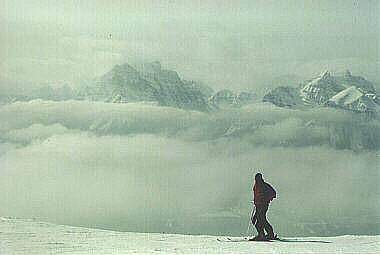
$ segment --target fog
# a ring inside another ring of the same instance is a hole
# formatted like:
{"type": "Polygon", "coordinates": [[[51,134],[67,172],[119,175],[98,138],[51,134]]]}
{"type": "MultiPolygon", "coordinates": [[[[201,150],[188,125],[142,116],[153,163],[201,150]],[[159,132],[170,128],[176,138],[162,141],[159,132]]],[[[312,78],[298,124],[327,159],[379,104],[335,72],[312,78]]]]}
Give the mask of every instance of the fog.
{"type": "Polygon", "coordinates": [[[330,109],[317,109],[306,111],[284,109],[265,103],[249,105],[244,108],[215,113],[203,113],[141,103],[115,104],[80,101],[52,101],[35,100],[28,102],[17,102],[0,107],[0,142],[0,216],[31,218],[64,224],[128,231],[200,234],[246,234],[250,214],[254,174],[259,171],[263,173],[264,179],[276,188],[278,196],[271,204],[268,216],[277,232],[286,235],[378,234],[379,200],[379,136],[380,124],[375,120],[366,123],[355,119],[351,113],[330,109]],[[331,141],[331,136],[337,136],[332,130],[343,125],[352,127],[345,140],[352,136],[366,136],[373,132],[375,147],[368,148],[358,147],[342,149],[331,141]],[[367,132],[358,134],[357,127],[367,132]]]}
{"type": "Polygon", "coordinates": [[[324,70],[339,71],[350,69],[352,73],[359,74],[370,80],[379,82],[378,74],[379,58],[379,1],[299,1],[295,0],[283,1],[169,1],[142,1],[110,2],[100,0],[79,2],[70,0],[53,2],[44,0],[28,1],[20,0],[16,1],[2,0],[0,8],[1,27],[2,35],[0,39],[0,86],[9,88],[12,83],[21,83],[23,87],[35,87],[46,83],[52,86],[59,86],[66,83],[73,87],[87,84],[96,76],[102,75],[116,64],[144,61],[160,61],[164,68],[174,69],[185,79],[200,79],[215,89],[254,90],[273,83],[277,76],[289,76],[296,77],[296,81],[314,76],[324,70]]]}

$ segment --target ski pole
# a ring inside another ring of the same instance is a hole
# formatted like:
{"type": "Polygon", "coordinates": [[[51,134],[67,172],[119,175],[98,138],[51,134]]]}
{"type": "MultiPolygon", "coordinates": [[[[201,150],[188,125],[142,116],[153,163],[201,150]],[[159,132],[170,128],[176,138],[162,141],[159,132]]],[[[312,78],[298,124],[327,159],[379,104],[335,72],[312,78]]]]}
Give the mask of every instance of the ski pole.
{"type": "MultiPolygon", "coordinates": [[[[252,210],[252,213],[250,213],[251,217],[249,219],[247,229],[246,235],[247,237],[249,233],[249,229],[252,222],[253,216],[254,218],[255,207],[255,205],[252,210]]],[[[252,203],[253,203],[253,201],[249,201],[252,203]]]]}

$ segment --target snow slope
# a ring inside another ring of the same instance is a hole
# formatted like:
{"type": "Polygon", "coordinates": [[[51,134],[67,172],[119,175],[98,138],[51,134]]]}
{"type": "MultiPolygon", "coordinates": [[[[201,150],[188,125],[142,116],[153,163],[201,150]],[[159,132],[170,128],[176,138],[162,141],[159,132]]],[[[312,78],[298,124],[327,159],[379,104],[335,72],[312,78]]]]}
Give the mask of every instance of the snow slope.
{"type": "Polygon", "coordinates": [[[288,242],[218,242],[215,236],[202,236],[171,234],[118,232],[87,228],[66,226],[28,220],[0,218],[0,254],[98,254],[161,253],[191,253],[195,254],[206,253],[300,253],[380,253],[380,236],[349,236],[327,237],[287,238],[288,242]]]}
{"type": "Polygon", "coordinates": [[[329,71],[325,71],[319,75],[317,78],[315,78],[308,83],[300,90],[300,94],[304,104],[309,105],[321,105],[325,103],[329,99],[346,88],[341,84],[337,83],[335,77],[331,75],[329,71]]]}
{"type": "Polygon", "coordinates": [[[336,104],[343,105],[351,104],[358,99],[364,95],[354,86],[352,86],[340,92],[331,98],[330,100],[336,102],[336,104]]]}
{"type": "Polygon", "coordinates": [[[376,112],[376,106],[374,102],[369,98],[360,92],[355,86],[352,86],[340,92],[334,96],[330,99],[329,98],[328,104],[331,106],[339,107],[345,109],[352,110],[358,112],[376,112]]]}

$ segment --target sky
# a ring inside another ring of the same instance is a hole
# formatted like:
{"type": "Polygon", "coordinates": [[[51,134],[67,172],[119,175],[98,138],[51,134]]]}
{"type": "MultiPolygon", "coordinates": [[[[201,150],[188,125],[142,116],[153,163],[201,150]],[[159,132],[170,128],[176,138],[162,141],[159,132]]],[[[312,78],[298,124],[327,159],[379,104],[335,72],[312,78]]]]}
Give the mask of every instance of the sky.
{"type": "Polygon", "coordinates": [[[293,80],[308,79],[327,69],[338,72],[350,69],[353,74],[361,75],[370,80],[378,81],[379,61],[379,1],[190,1],[79,1],[14,1],[0,0],[1,38],[0,64],[2,87],[14,81],[27,86],[37,86],[43,83],[57,86],[66,83],[74,87],[90,83],[94,77],[99,76],[110,70],[115,64],[160,61],[164,68],[176,70],[183,79],[202,80],[215,89],[251,90],[268,85],[277,77],[293,77],[293,80]]]}

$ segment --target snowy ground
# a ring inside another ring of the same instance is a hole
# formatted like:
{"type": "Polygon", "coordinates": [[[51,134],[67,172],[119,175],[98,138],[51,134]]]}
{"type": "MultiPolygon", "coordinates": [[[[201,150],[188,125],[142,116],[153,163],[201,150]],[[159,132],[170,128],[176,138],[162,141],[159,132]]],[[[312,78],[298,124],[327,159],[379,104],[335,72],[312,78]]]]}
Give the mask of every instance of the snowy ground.
{"type": "Polygon", "coordinates": [[[380,236],[349,236],[327,237],[287,238],[288,242],[218,242],[215,236],[198,236],[171,234],[118,232],[58,225],[27,220],[0,218],[0,254],[97,254],[162,253],[242,253],[380,253],[380,236]]]}

